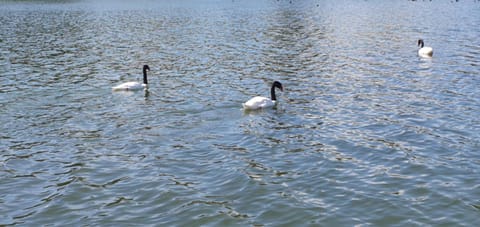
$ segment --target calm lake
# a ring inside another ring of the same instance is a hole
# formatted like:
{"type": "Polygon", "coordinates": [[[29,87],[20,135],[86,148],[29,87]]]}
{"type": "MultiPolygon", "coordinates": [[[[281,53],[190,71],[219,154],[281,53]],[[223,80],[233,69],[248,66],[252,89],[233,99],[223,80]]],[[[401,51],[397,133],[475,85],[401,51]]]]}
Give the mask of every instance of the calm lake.
{"type": "Polygon", "coordinates": [[[0,226],[133,226],[450,226],[480,226],[480,2],[472,0],[409,1],[405,0],[145,0],[136,1],[91,0],[0,0],[0,226]],[[284,92],[277,91],[278,105],[273,109],[245,112],[241,104],[256,95],[270,96],[270,87],[276,79],[283,84],[284,92]],[[144,64],[150,65],[148,92],[113,92],[112,87],[126,81],[141,81],[144,64]],[[417,39],[434,48],[433,58],[419,58],[417,39]]]}

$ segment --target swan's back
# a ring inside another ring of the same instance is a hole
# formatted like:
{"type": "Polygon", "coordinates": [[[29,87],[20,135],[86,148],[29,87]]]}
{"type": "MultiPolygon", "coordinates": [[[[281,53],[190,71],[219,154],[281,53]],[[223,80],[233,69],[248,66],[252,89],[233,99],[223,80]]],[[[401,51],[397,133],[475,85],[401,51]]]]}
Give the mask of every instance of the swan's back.
{"type": "Polygon", "coordinates": [[[254,110],[258,109],[271,107],[275,105],[275,101],[265,97],[257,96],[258,97],[254,97],[247,101],[248,102],[243,103],[243,107],[248,110],[254,110]]]}
{"type": "Polygon", "coordinates": [[[433,55],[433,48],[431,47],[423,47],[418,50],[418,55],[422,57],[432,57],[433,55]]]}
{"type": "Polygon", "coordinates": [[[146,84],[142,84],[138,82],[128,82],[121,84],[112,88],[113,91],[128,91],[141,90],[146,88],[146,84]]]}

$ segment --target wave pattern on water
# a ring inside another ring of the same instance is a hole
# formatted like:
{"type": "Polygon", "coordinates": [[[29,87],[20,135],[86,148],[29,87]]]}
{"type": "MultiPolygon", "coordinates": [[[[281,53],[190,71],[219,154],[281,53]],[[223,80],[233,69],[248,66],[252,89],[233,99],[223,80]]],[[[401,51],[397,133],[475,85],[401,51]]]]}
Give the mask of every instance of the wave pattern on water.
{"type": "Polygon", "coordinates": [[[476,225],[480,209],[479,184],[478,180],[480,137],[479,47],[479,4],[474,2],[344,1],[206,1],[150,1],[129,2],[91,1],[6,1],[0,10],[0,198],[0,225],[85,225],[256,225],[433,225],[476,225]],[[243,113],[240,104],[255,95],[269,95],[269,87],[273,80],[281,80],[285,87],[277,109],[243,113]],[[124,81],[140,79],[142,64],[150,64],[149,92],[112,92],[111,87],[124,81]],[[436,50],[433,59],[419,59],[416,55],[416,41],[423,37],[436,50]]]}

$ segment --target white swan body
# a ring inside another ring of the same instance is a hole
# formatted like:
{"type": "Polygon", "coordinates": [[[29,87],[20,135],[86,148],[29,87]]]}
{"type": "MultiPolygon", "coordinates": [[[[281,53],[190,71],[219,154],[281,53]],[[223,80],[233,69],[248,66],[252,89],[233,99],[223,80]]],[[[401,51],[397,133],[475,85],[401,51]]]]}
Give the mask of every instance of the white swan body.
{"type": "Polygon", "coordinates": [[[123,83],[112,88],[113,91],[135,91],[139,90],[148,89],[147,71],[151,70],[150,69],[148,65],[144,65],[143,68],[143,83],[137,82],[129,82],[123,83]]]}
{"type": "Polygon", "coordinates": [[[427,58],[431,58],[433,55],[433,49],[432,47],[424,46],[424,43],[422,39],[418,40],[418,46],[420,46],[420,49],[418,51],[418,55],[421,57],[427,58]]]}
{"type": "Polygon", "coordinates": [[[146,84],[141,83],[137,82],[125,82],[127,83],[123,83],[112,88],[112,90],[117,91],[133,91],[140,90],[148,88],[148,85],[146,84]]]}
{"type": "Polygon", "coordinates": [[[275,88],[279,88],[282,92],[283,91],[283,87],[281,83],[277,81],[276,81],[272,84],[271,91],[271,98],[270,98],[259,96],[254,97],[242,104],[244,109],[247,110],[255,110],[260,109],[273,107],[277,104],[275,92],[275,88]]]}
{"type": "Polygon", "coordinates": [[[424,57],[432,57],[433,55],[433,48],[429,47],[424,47],[418,50],[418,52],[419,56],[424,57]]]}
{"type": "Polygon", "coordinates": [[[257,96],[252,98],[243,104],[244,109],[249,110],[254,110],[264,108],[269,108],[275,106],[276,102],[276,101],[266,97],[257,96]]]}

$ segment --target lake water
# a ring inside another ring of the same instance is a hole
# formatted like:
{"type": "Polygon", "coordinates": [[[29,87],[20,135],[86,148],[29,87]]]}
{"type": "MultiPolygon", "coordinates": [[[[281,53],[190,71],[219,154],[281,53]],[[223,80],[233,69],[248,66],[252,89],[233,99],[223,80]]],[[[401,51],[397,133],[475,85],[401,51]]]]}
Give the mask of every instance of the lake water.
{"type": "Polygon", "coordinates": [[[429,226],[479,226],[480,217],[480,2],[469,0],[454,1],[360,0],[287,0],[83,1],[2,1],[0,8],[0,226],[47,225],[99,226],[138,225],[167,226],[429,226]],[[285,91],[278,93],[279,103],[276,109],[244,113],[241,104],[256,95],[268,96],[273,80],[282,81],[285,91]],[[130,80],[141,80],[143,64],[150,65],[148,92],[112,92],[111,87],[130,80]],[[432,59],[417,57],[417,41],[420,37],[435,50],[432,59]]]}

